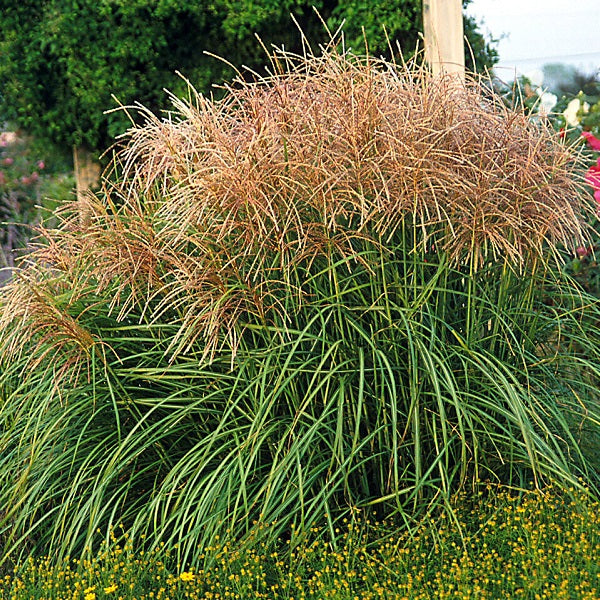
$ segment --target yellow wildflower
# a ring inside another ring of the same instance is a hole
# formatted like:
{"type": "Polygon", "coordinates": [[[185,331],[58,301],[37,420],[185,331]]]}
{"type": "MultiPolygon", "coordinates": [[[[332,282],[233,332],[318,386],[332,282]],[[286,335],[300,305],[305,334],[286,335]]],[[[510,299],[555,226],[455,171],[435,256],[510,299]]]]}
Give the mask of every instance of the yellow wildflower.
{"type": "Polygon", "coordinates": [[[190,572],[182,572],[180,575],[180,579],[185,582],[189,582],[194,580],[194,574],[190,572]]]}
{"type": "Polygon", "coordinates": [[[115,584],[111,584],[110,586],[104,588],[104,592],[105,594],[109,594],[115,592],[118,588],[119,587],[115,584]]]}

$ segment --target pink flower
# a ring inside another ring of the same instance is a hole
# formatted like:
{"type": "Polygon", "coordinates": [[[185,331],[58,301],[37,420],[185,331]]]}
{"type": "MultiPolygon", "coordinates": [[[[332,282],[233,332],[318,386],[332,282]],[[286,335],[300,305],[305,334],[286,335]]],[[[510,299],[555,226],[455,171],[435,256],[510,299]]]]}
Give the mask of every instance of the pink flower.
{"type": "Polygon", "coordinates": [[[594,197],[597,203],[598,207],[598,214],[600,217],[600,157],[599,157],[596,165],[592,165],[588,170],[585,176],[586,181],[594,190],[594,197]]]}
{"type": "Polygon", "coordinates": [[[7,157],[2,161],[4,165],[10,166],[11,165],[14,163],[14,159],[11,157],[7,157]]]}
{"type": "Polygon", "coordinates": [[[5,147],[13,143],[17,140],[17,136],[15,132],[4,132],[0,133],[0,146],[5,147]]]}
{"type": "Polygon", "coordinates": [[[588,170],[585,176],[586,182],[593,187],[595,191],[600,191],[600,157],[599,157],[596,165],[592,165],[588,170]]]}
{"type": "Polygon", "coordinates": [[[583,131],[581,135],[587,140],[587,142],[592,149],[596,151],[600,151],[600,139],[596,138],[591,132],[587,131],[583,131]]]}
{"type": "Polygon", "coordinates": [[[37,162],[37,167],[41,170],[43,170],[45,167],[45,162],[42,160],[41,160],[37,162]]]}
{"type": "Polygon", "coordinates": [[[579,258],[583,258],[587,256],[590,252],[592,250],[585,247],[581,246],[576,249],[576,253],[579,258]]]}
{"type": "Polygon", "coordinates": [[[39,175],[37,171],[35,171],[30,175],[29,179],[31,183],[38,181],[39,177],[39,175]]]}

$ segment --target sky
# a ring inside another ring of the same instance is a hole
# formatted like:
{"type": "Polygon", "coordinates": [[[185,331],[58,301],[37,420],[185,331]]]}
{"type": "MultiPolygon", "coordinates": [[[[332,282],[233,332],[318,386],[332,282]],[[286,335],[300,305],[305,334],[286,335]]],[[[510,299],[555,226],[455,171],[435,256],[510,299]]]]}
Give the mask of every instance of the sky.
{"type": "Polygon", "coordinates": [[[466,12],[475,17],[478,23],[484,22],[479,29],[484,33],[491,32],[492,37],[501,38],[497,47],[501,60],[494,71],[499,77],[508,81],[514,79],[515,73],[526,74],[549,63],[563,63],[573,65],[587,73],[597,72],[600,67],[600,0],[472,0],[466,12]]]}

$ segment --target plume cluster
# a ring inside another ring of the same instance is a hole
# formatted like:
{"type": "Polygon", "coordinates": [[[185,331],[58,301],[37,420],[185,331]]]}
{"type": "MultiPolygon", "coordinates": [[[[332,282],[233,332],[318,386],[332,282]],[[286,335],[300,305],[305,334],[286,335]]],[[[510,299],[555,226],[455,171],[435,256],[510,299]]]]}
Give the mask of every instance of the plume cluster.
{"type": "MultiPolygon", "coordinates": [[[[190,88],[188,100],[172,97],[173,109],[164,119],[137,106],[144,122],[127,132],[125,146],[118,156],[117,183],[107,184],[102,197],[89,197],[87,206],[66,206],[66,217],[59,231],[44,234],[52,240],[32,257],[61,271],[83,270],[76,286],[96,286],[98,291],[119,282],[111,304],[120,306],[119,319],[139,300],[150,304],[156,319],[167,309],[184,305],[181,332],[170,350],[183,351],[201,335],[212,352],[223,329],[236,345],[235,323],[248,312],[264,320],[271,311],[285,312],[278,299],[282,285],[302,295],[302,284],[291,275],[297,267],[331,254],[361,260],[356,248],[365,240],[385,246],[400,230],[413,229],[413,251],[437,250],[456,265],[469,263],[475,270],[490,260],[503,260],[519,270],[558,245],[576,248],[586,236],[585,219],[594,209],[583,192],[576,159],[543,123],[534,124],[521,112],[504,107],[474,80],[461,87],[451,78],[434,78],[426,71],[328,51],[321,56],[297,57],[282,53],[272,56],[273,75],[251,82],[239,80],[227,87],[224,99],[215,102],[190,88]]],[[[2,319],[35,314],[36,294],[25,302],[20,284],[2,319]]]]}

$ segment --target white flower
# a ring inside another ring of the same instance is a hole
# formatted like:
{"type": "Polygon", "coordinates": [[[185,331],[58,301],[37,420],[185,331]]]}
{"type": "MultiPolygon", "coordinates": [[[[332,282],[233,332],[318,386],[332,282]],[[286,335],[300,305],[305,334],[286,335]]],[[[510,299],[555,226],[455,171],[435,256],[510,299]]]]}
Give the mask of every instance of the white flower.
{"type": "Polygon", "coordinates": [[[573,98],[568,104],[566,108],[563,112],[563,115],[567,124],[572,127],[576,127],[580,122],[578,115],[581,106],[581,102],[579,98],[573,98]]]}
{"type": "Polygon", "coordinates": [[[558,100],[557,95],[547,92],[543,92],[540,97],[540,101],[538,110],[539,114],[543,116],[547,116],[552,109],[557,104],[558,100]]]}
{"type": "Polygon", "coordinates": [[[586,102],[581,102],[580,98],[574,98],[568,103],[567,108],[563,111],[563,115],[567,124],[572,127],[576,127],[580,122],[579,115],[580,111],[584,114],[589,113],[590,105],[586,102]]]}

